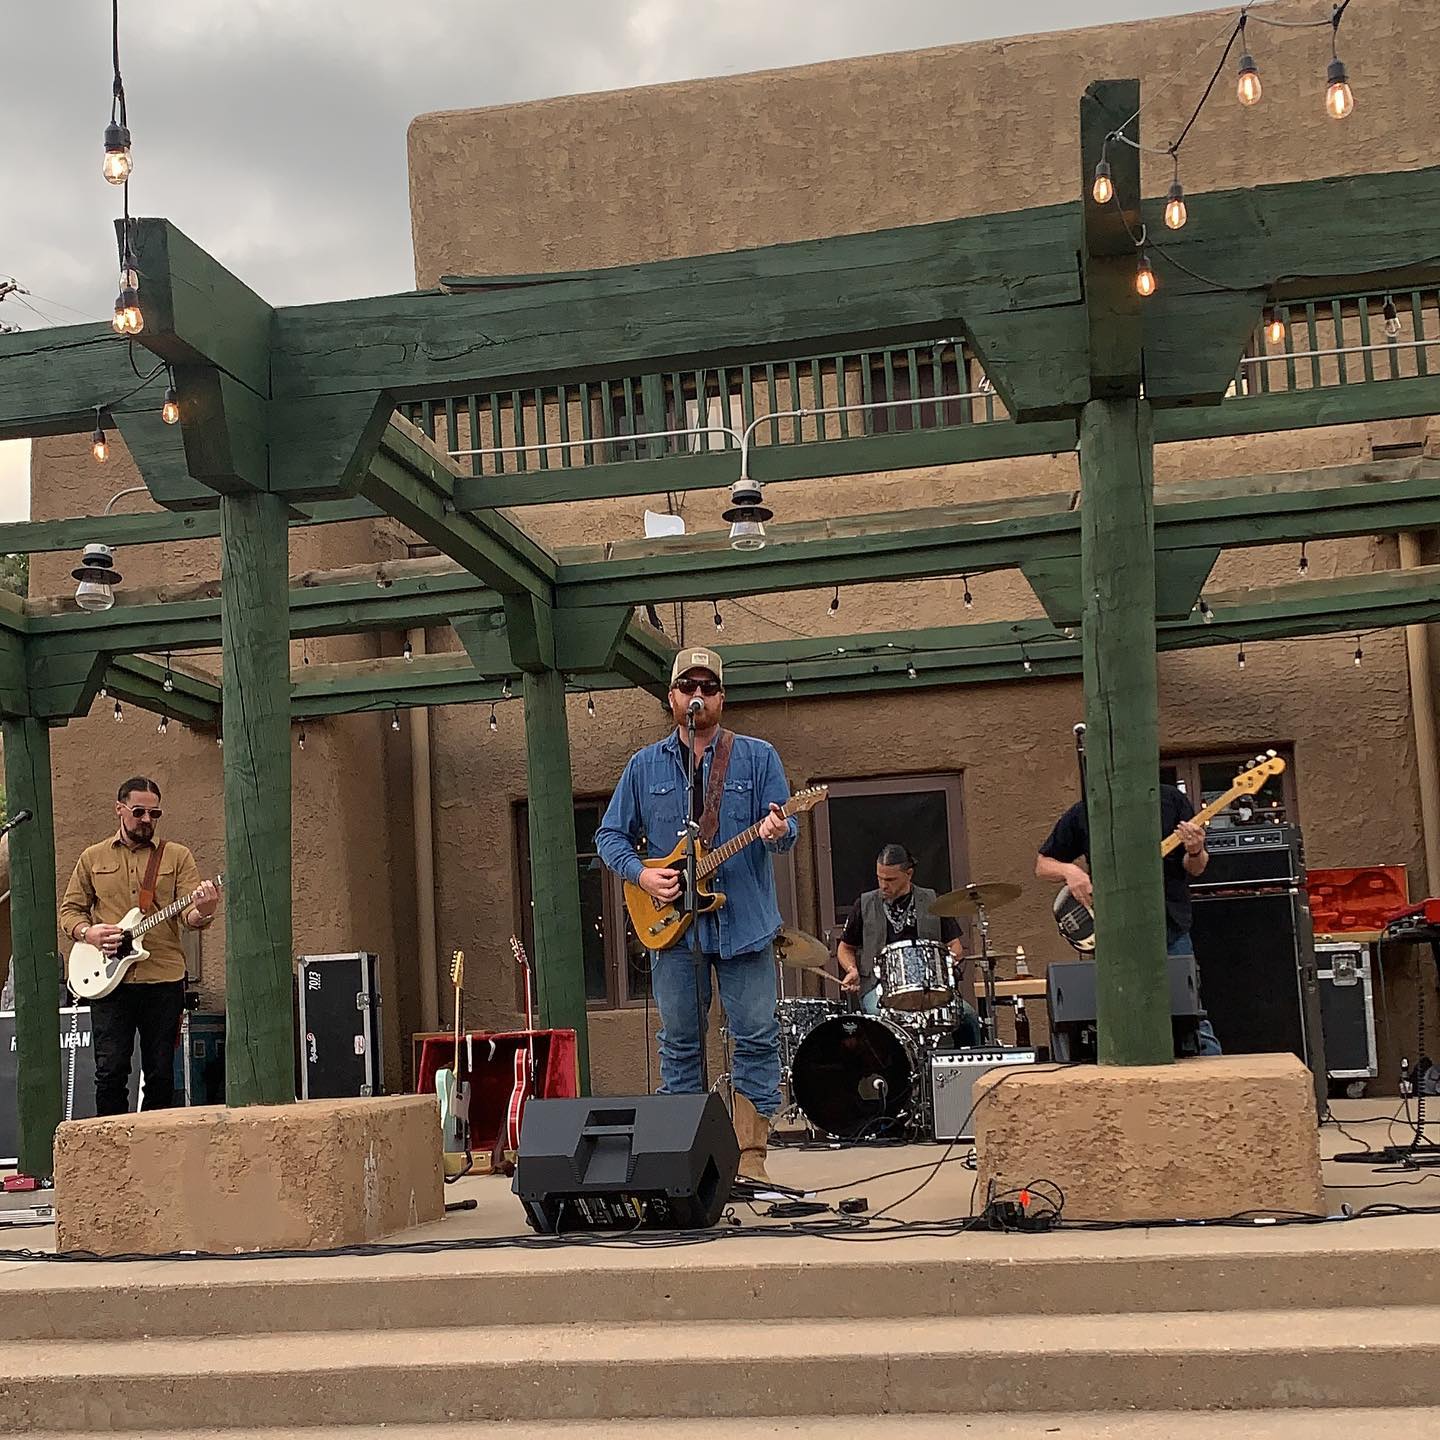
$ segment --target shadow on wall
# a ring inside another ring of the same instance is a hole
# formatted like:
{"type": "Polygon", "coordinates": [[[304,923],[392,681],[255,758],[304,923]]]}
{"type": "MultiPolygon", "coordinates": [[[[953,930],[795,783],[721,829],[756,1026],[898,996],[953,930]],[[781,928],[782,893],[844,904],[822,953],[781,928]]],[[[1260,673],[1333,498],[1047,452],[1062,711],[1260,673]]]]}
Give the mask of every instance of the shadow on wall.
{"type": "Polygon", "coordinates": [[[0,993],[8,988],[11,959],[11,941],[10,869],[9,840],[7,836],[0,836],[0,993]]]}

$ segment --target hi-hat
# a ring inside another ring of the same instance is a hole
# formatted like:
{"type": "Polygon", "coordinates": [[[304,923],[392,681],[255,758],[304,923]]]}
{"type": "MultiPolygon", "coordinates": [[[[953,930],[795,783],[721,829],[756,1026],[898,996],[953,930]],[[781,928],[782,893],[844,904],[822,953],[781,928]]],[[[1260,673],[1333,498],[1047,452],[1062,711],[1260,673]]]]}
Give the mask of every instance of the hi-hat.
{"type": "Polygon", "coordinates": [[[957,918],[977,915],[983,907],[986,911],[1000,908],[1018,899],[1022,893],[1021,886],[1004,882],[989,882],[965,886],[938,896],[929,905],[930,914],[943,918],[957,918]]]}
{"type": "Polygon", "coordinates": [[[824,974],[831,953],[823,942],[807,933],[796,929],[784,928],[776,937],[774,943],[776,955],[780,962],[790,968],[824,974]]]}

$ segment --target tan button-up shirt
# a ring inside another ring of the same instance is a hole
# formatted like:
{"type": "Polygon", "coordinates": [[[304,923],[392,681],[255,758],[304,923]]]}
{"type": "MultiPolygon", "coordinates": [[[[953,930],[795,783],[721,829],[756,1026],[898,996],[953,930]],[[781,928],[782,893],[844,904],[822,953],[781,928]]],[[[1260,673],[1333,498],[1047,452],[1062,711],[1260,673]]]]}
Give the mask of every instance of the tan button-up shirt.
{"type": "MultiPolygon", "coordinates": [[[[118,834],[85,849],[79,857],[59,910],[59,926],[68,942],[80,924],[119,923],[139,902],[139,893],[154,846],[149,842],[131,848],[118,834]]],[[[125,983],[160,983],[184,979],[186,963],[181,943],[181,916],[150,929],[142,940],[149,957],[129,970],[125,983]]],[[[156,880],[154,909],[161,909],[198,888],[202,881],[193,854],[183,844],[166,840],[156,880]]]]}

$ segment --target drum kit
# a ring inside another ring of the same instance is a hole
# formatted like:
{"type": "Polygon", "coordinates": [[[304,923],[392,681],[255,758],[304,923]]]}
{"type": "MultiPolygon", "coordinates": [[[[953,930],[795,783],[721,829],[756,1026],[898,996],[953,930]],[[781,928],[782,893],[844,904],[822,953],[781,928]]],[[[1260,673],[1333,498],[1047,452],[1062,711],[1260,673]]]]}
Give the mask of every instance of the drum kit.
{"type": "MultiPolygon", "coordinates": [[[[956,1037],[963,1018],[957,963],[944,946],[930,940],[904,940],[883,947],[875,963],[873,1014],[856,995],[840,1000],[783,994],[786,970],[813,974],[834,985],[840,984],[829,968],[830,950],[819,938],[787,928],[774,941],[783,981],[777,1006],[783,1083],[790,1100],[788,1115],[801,1117],[810,1130],[843,1140],[933,1137],[932,1102],[927,1078],[931,1055],[966,1043],[956,1037]]],[[[980,940],[979,953],[972,957],[981,967],[987,1001],[981,1022],[984,1044],[996,1045],[994,973],[998,960],[1023,958],[1023,951],[996,953],[989,949],[989,911],[1014,902],[1022,892],[1017,884],[972,884],[937,897],[928,908],[934,917],[974,919],[980,940]]]]}

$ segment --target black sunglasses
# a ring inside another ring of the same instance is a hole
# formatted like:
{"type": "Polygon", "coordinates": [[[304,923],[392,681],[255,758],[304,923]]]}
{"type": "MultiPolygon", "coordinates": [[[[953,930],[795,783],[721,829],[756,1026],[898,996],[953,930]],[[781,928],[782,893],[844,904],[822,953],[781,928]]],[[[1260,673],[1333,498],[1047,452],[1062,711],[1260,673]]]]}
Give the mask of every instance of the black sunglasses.
{"type": "Polygon", "coordinates": [[[707,697],[712,697],[720,693],[722,686],[719,680],[711,679],[698,679],[691,677],[680,677],[673,682],[673,688],[686,695],[692,695],[698,692],[707,697]]]}
{"type": "Polygon", "coordinates": [[[158,808],[150,809],[144,807],[132,806],[128,807],[133,818],[139,820],[147,817],[158,822],[162,817],[162,810],[158,808]]]}

